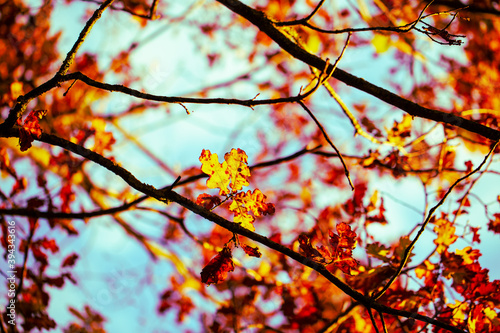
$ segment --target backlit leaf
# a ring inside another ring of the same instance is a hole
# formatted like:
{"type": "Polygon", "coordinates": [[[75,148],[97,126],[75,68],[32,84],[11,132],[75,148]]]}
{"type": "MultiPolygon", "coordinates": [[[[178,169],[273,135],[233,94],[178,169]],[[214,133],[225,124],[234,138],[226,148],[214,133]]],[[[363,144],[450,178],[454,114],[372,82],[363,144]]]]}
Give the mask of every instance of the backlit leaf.
{"type": "Polygon", "coordinates": [[[203,283],[210,284],[216,284],[225,280],[228,272],[234,271],[234,264],[233,264],[231,251],[228,247],[224,247],[203,269],[201,273],[201,279],[203,283]]]}
{"type": "Polygon", "coordinates": [[[206,183],[209,188],[220,188],[219,195],[227,195],[229,192],[228,188],[230,181],[230,173],[228,169],[228,166],[226,161],[221,164],[219,163],[217,153],[212,154],[209,150],[204,149],[201,154],[199,159],[202,164],[201,170],[205,173],[210,176],[206,183]]]}

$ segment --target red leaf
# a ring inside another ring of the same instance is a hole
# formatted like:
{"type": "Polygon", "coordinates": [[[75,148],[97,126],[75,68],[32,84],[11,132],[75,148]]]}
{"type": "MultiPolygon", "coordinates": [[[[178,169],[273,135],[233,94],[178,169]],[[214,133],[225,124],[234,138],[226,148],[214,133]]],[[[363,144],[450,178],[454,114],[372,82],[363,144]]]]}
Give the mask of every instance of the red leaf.
{"type": "Polygon", "coordinates": [[[354,195],[354,204],[357,206],[362,205],[362,200],[367,190],[367,185],[364,183],[360,183],[362,184],[358,184],[355,186],[354,195]]]}
{"type": "Polygon", "coordinates": [[[54,239],[49,240],[45,238],[42,240],[41,240],[40,244],[43,248],[51,250],[52,253],[54,253],[58,252],[59,249],[54,239]]]}
{"type": "Polygon", "coordinates": [[[218,253],[203,269],[201,273],[201,278],[203,283],[209,284],[222,282],[227,277],[227,273],[234,271],[234,265],[232,259],[231,251],[228,247],[224,247],[221,252],[218,253]]]}
{"type": "Polygon", "coordinates": [[[333,233],[332,231],[329,231],[330,243],[333,249],[332,257],[334,261],[333,264],[340,269],[343,273],[350,274],[350,269],[355,269],[358,264],[356,260],[352,258],[352,250],[355,246],[356,242],[356,233],[352,231],[350,226],[343,222],[337,225],[337,229],[338,235],[333,233]]]}
{"type": "Polygon", "coordinates": [[[245,252],[247,255],[255,257],[260,258],[262,255],[259,250],[258,247],[255,247],[255,248],[245,244],[242,244],[242,247],[245,252]]]}
{"type": "Polygon", "coordinates": [[[471,230],[473,234],[473,237],[472,242],[475,242],[480,243],[479,227],[470,227],[471,230]]]}
{"type": "Polygon", "coordinates": [[[76,261],[79,257],[78,254],[74,253],[65,258],[61,266],[62,267],[71,267],[75,265],[76,261]]]}
{"type": "Polygon", "coordinates": [[[491,219],[488,224],[488,230],[491,230],[496,233],[500,233],[500,213],[496,213],[492,215],[494,215],[495,219],[491,219]]]}
{"type": "Polygon", "coordinates": [[[221,200],[218,196],[214,196],[204,193],[202,194],[201,194],[197,197],[196,204],[200,205],[204,207],[209,210],[210,210],[217,206],[221,204],[221,200]]]}
{"type": "Polygon", "coordinates": [[[306,257],[311,258],[316,258],[320,260],[320,261],[324,261],[324,259],[322,255],[318,250],[314,248],[310,242],[310,238],[306,235],[305,234],[301,234],[300,236],[299,234],[298,240],[300,245],[299,247],[300,249],[306,257]]]}
{"type": "Polygon", "coordinates": [[[33,110],[25,119],[23,124],[20,117],[16,123],[20,126],[19,131],[19,142],[21,147],[21,151],[25,151],[29,149],[35,137],[40,139],[42,132],[38,120],[42,118],[47,112],[46,110],[33,110]]]}

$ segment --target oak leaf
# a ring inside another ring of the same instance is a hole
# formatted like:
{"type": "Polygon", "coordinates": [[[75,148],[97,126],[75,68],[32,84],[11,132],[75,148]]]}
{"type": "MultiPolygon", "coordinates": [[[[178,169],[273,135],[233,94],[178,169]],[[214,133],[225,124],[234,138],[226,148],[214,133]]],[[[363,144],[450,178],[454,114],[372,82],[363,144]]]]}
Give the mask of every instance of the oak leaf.
{"type": "Polygon", "coordinates": [[[48,112],[45,110],[34,110],[26,117],[23,123],[21,122],[21,118],[17,119],[17,124],[20,126],[19,131],[19,140],[20,146],[21,151],[25,151],[29,149],[32,145],[31,144],[35,138],[40,138],[42,134],[42,131],[39,124],[39,120],[48,112]]]}
{"type": "Polygon", "coordinates": [[[218,155],[215,153],[213,154],[208,150],[203,149],[201,155],[199,159],[202,164],[201,170],[210,176],[206,183],[209,188],[220,188],[219,195],[226,195],[229,193],[228,186],[230,182],[230,177],[227,162],[219,163],[218,159],[218,155]]]}
{"type": "Polygon", "coordinates": [[[434,230],[438,236],[434,241],[434,242],[438,247],[436,252],[441,253],[458,239],[458,237],[455,233],[455,228],[451,222],[444,219],[440,219],[435,222],[434,230]]]}
{"type": "Polygon", "coordinates": [[[356,238],[357,236],[355,232],[351,230],[351,226],[343,222],[339,224],[336,227],[338,234],[333,233],[330,229],[329,234],[330,239],[329,241],[332,248],[332,254],[333,264],[346,274],[351,274],[351,269],[355,269],[359,263],[352,256],[352,251],[356,244],[356,238]]]}
{"type": "Polygon", "coordinates": [[[227,276],[227,273],[234,271],[234,264],[233,264],[231,251],[228,247],[224,247],[203,269],[201,273],[201,279],[203,283],[210,284],[214,283],[215,284],[224,281],[227,276]]]}
{"type": "Polygon", "coordinates": [[[235,191],[241,190],[243,186],[249,186],[248,178],[250,175],[250,171],[247,165],[248,158],[246,154],[242,149],[233,149],[228,153],[226,153],[224,157],[227,164],[230,175],[231,182],[230,186],[234,192],[235,191]]]}
{"type": "Polygon", "coordinates": [[[211,210],[215,207],[221,204],[221,200],[218,196],[214,196],[204,193],[202,194],[201,194],[197,197],[196,204],[200,205],[206,208],[206,209],[211,210]]]}
{"type": "Polygon", "coordinates": [[[306,235],[302,234],[298,236],[299,248],[304,255],[309,258],[311,258],[320,262],[325,262],[325,258],[323,257],[322,253],[312,246],[310,238],[306,235]]]}

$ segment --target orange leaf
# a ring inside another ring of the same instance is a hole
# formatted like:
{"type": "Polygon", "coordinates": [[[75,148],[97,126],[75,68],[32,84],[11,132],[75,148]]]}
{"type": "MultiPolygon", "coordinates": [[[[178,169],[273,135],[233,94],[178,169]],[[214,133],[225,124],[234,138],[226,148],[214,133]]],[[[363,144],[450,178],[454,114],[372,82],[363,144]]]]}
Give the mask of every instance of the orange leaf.
{"type": "Polygon", "coordinates": [[[210,195],[205,193],[201,194],[197,197],[196,204],[200,205],[204,207],[209,210],[210,210],[217,206],[221,204],[221,200],[219,197],[210,195]]]}
{"type": "Polygon", "coordinates": [[[350,226],[343,222],[338,224],[336,228],[339,235],[333,233],[332,231],[329,231],[330,243],[333,249],[332,256],[334,260],[333,264],[346,274],[350,274],[351,269],[355,269],[359,263],[354,259],[352,257],[352,249],[355,247],[357,234],[353,231],[352,231],[350,226]]]}
{"type": "Polygon", "coordinates": [[[243,249],[247,255],[255,257],[260,258],[262,255],[259,250],[258,247],[255,247],[255,248],[245,244],[241,244],[241,245],[243,249]]]}
{"type": "Polygon", "coordinates": [[[250,211],[257,217],[268,214],[273,214],[275,210],[273,204],[264,203],[267,197],[258,189],[254,189],[253,193],[249,190],[245,193],[243,192],[239,193],[234,197],[234,201],[237,201],[244,205],[249,213],[250,211]]]}
{"type": "Polygon", "coordinates": [[[211,284],[214,283],[216,284],[225,280],[228,272],[234,271],[234,264],[233,264],[231,251],[228,247],[224,247],[203,269],[201,273],[201,278],[203,283],[211,284]]]}

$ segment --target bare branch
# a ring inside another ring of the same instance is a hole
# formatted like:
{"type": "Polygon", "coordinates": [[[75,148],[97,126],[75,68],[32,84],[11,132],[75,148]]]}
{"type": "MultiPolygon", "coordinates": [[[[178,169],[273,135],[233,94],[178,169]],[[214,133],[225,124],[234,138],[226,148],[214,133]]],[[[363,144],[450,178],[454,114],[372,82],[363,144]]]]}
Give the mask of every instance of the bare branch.
{"type": "Polygon", "coordinates": [[[301,100],[298,102],[304,110],[308,113],[322,133],[324,137],[337,154],[343,166],[345,175],[352,190],[354,191],[354,187],[350,178],[350,175],[346,164],[340,152],[331,140],[321,124],[314,115],[301,100]]]}
{"type": "Polygon", "coordinates": [[[68,53],[56,75],[61,76],[66,74],[74,60],[76,53],[82,44],[89,33],[93,26],[101,16],[105,9],[111,5],[114,0],[106,0],[94,13],[90,19],[87,22],[84,28],[81,32],[77,40],[74,44],[72,48],[68,53]]]}

